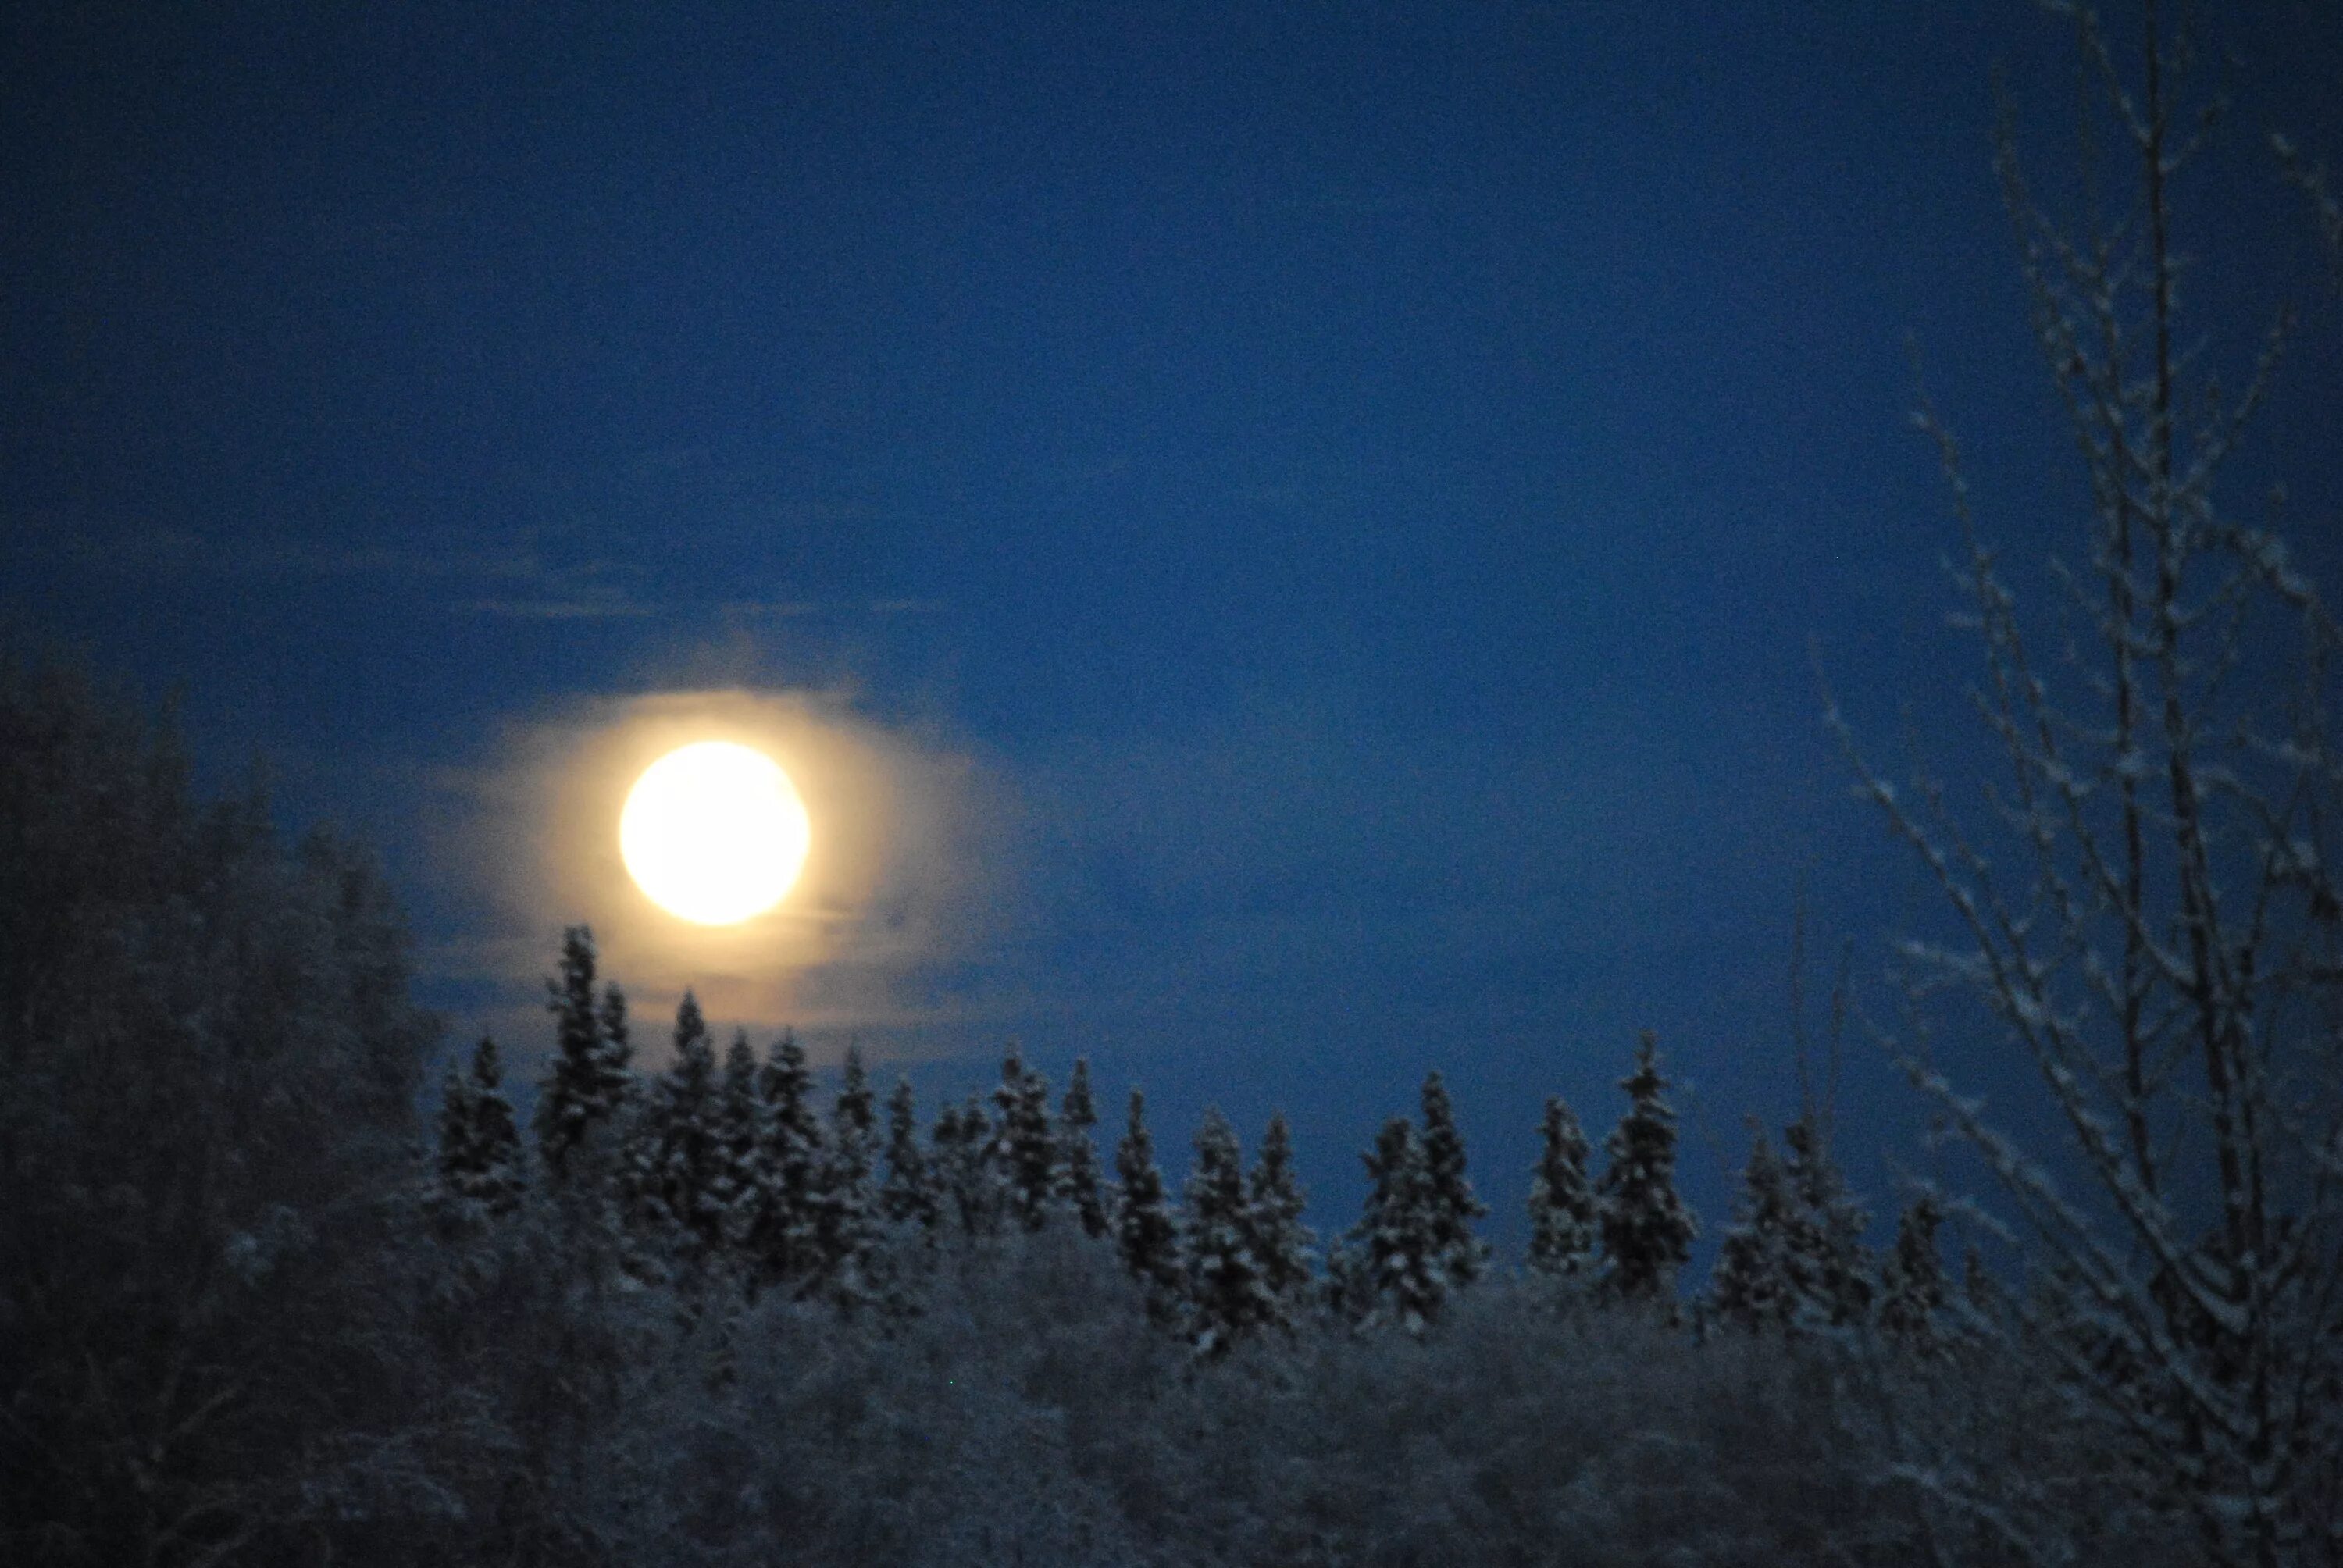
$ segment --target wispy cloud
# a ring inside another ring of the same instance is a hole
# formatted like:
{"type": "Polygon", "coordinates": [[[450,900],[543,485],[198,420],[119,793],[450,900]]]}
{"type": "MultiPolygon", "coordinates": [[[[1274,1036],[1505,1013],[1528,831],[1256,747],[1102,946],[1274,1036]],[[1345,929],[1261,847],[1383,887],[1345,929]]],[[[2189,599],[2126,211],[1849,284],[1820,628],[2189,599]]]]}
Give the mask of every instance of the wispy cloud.
{"type": "Polygon", "coordinates": [[[460,607],[469,613],[502,618],[524,620],[558,620],[596,618],[640,618],[658,614],[658,607],[632,602],[619,598],[523,600],[493,598],[474,600],[460,607]]]}

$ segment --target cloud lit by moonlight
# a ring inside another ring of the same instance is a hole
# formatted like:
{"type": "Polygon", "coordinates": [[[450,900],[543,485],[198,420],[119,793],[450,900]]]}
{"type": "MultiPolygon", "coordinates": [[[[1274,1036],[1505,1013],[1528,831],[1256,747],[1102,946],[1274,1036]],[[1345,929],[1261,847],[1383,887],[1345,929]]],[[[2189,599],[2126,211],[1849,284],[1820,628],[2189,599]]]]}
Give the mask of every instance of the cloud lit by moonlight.
{"type": "Polygon", "coordinates": [[[963,986],[973,959],[1019,905],[1006,866],[1012,813],[1005,790],[968,756],[858,716],[847,703],[811,694],[721,689],[588,700],[514,729],[456,847],[497,910],[502,933],[484,968],[508,987],[532,989],[551,968],[561,927],[581,921],[593,927],[605,970],[635,998],[646,1054],[657,1060],[676,999],[690,986],[713,1021],[890,1035],[913,1052],[928,1030],[976,1020],[963,986]]]}

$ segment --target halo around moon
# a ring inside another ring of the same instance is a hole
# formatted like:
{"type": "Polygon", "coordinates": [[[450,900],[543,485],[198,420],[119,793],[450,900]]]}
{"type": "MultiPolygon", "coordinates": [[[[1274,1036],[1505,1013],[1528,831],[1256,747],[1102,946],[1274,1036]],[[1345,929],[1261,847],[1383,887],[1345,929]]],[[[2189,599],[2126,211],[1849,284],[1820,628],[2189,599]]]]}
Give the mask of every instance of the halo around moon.
{"type": "Polygon", "coordinates": [[[763,752],[729,741],[703,741],[669,752],[649,767],[633,786],[619,817],[619,849],[626,869],[647,897],[681,920],[706,926],[735,925],[774,908],[796,882],[810,845],[810,823],[799,792],[780,767],[763,752]]]}

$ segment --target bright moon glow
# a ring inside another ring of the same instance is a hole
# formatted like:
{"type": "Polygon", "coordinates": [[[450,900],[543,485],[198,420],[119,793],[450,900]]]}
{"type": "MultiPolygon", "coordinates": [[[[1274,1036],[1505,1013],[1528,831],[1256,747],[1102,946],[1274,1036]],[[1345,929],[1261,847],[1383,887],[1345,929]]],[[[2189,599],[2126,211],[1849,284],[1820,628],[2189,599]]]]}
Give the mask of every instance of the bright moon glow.
{"type": "Polygon", "coordinates": [[[759,751],[730,742],[711,741],[683,747],[651,764],[633,788],[620,814],[619,839],[622,860],[639,887],[658,906],[684,920],[704,925],[730,925],[763,912],[780,901],[799,875],[809,845],[809,820],[794,786],[778,765],[759,751]]]}

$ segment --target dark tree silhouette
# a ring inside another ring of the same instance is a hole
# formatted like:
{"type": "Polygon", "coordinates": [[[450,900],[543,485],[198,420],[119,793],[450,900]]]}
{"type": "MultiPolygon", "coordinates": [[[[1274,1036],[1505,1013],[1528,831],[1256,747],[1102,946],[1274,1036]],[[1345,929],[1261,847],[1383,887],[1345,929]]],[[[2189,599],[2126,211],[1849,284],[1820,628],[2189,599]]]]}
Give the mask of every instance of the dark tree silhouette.
{"type": "Polygon", "coordinates": [[[1676,1134],[1674,1113],[1663,1095],[1668,1082],[1658,1071],[1655,1034],[1645,1030],[1639,1041],[1636,1069],[1618,1085],[1630,1096],[1630,1108],[1605,1142],[1608,1163],[1597,1187],[1599,1225],[1604,1251],[1603,1294],[1613,1300],[1661,1302],[1674,1312],[1676,1272],[1688,1259],[1696,1224],[1674,1187],[1676,1134]]]}

